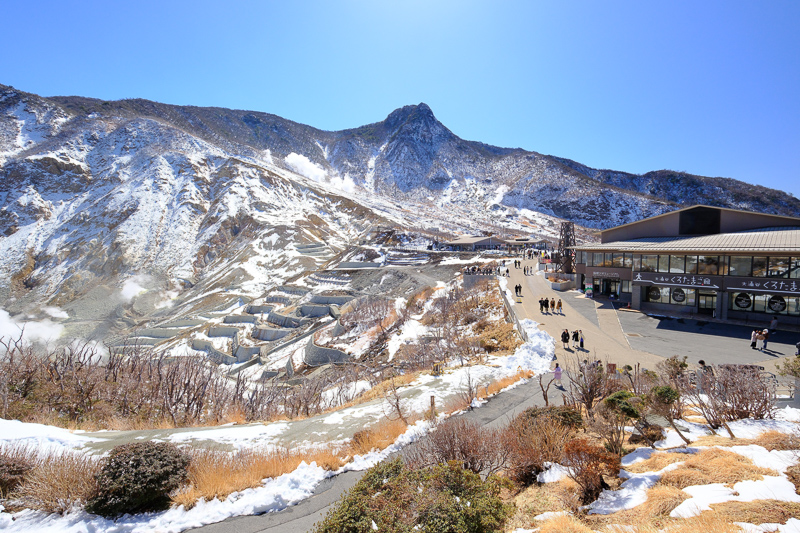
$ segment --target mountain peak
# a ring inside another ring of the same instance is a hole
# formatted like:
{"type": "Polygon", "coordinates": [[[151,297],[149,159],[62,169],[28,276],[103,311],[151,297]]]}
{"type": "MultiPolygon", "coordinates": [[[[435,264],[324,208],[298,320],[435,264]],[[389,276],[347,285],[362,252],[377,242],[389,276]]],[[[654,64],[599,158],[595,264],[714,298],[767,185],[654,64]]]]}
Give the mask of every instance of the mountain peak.
{"type": "Polygon", "coordinates": [[[423,102],[417,105],[408,105],[397,109],[389,114],[385,122],[389,128],[393,129],[409,122],[415,123],[419,122],[426,123],[433,123],[438,122],[429,106],[423,102]]]}

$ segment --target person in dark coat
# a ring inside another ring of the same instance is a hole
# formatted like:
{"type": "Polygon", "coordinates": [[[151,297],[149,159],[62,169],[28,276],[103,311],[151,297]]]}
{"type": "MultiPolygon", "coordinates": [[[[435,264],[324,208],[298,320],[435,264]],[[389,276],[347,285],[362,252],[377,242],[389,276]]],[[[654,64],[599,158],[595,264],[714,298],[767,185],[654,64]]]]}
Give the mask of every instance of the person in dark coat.
{"type": "Polygon", "coordinates": [[[570,335],[567,329],[565,329],[561,334],[561,339],[564,349],[568,349],[569,348],[568,343],[569,345],[570,335]]]}

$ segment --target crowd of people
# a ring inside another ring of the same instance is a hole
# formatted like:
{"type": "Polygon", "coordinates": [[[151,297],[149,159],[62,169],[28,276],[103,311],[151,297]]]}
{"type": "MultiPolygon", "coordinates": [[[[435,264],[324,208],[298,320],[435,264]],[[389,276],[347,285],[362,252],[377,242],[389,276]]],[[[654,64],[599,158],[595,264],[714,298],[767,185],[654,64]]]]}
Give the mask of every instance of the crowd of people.
{"type": "Polygon", "coordinates": [[[584,350],[584,338],[582,330],[575,330],[570,334],[569,329],[565,329],[561,334],[561,341],[565,350],[569,349],[570,340],[572,340],[572,348],[584,350]]]}
{"type": "Polygon", "coordinates": [[[545,313],[557,313],[563,316],[563,305],[560,297],[556,303],[555,297],[548,300],[547,296],[539,299],[540,312],[545,313]]]}

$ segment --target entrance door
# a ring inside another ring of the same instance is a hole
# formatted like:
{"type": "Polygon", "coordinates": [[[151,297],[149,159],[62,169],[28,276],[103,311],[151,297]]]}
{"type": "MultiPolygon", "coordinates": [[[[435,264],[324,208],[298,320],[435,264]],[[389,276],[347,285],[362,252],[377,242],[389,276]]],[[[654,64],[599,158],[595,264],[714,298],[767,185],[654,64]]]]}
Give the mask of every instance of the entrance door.
{"type": "Polygon", "coordinates": [[[717,297],[716,293],[702,293],[702,292],[698,294],[698,313],[706,315],[713,315],[716,309],[716,301],[717,297]]]}
{"type": "Polygon", "coordinates": [[[603,291],[602,291],[604,295],[608,296],[612,294],[617,295],[619,294],[619,288],[620,282],[617,280],[604,279],[603,282],[603,291]]]}

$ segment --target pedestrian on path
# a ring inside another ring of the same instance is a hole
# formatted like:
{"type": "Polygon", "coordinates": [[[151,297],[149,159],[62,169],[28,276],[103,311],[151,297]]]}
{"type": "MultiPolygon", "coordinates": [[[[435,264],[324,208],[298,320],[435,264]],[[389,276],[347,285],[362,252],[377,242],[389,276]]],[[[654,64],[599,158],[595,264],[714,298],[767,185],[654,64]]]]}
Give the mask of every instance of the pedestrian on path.
{"type": "Polygon", "coordinates": [[[562,369],[559,364],[557,362],[554,371],[554,380],[556,384],[556,387],[563,390],[564,388],[562,384],[562,369]]]}
{"type": "Polygon", "coordinates": [[[561,299],[559,299],[556,305],[556,308],[558,313],[563,315],[562,308],[562,303],[561,299]]]}
{"type": "Polygon", "coordinates": [[[553,298],[551,298],[550,303],[550,309],[551,313],[555,313],[555,299],[553,298]]]}
{"type": "Polygon", "coordinates": [[[753,330],[751,334],[751,343],[750,345],[753,350],[757,349],[757,344],[758,330],[753,330]]]}
{"type": "Polygon", "coordinates": [[[763,337],[764,337],[763,344],[763,350],[767,350],[768,340],[769,342],[770,333],[768,329],[764,329],[762,333],[763,337]]]}
{"type": "Polygon", "coordinates": [[[563,329],[565,330],[561,333],[561,339],[563,346],[565,350],[569,348],[568,344],[569,344],[570,337],[569,333],[567,329],[563,329]]]}
{"type": "Polygon", "coordinates": [[[578,330],[574,330],[572,334],[572,338],[573,348],[577,348],[578,347],[579,337],[580,339],[578,330]]]}
{"type": "Polygon", "coordinates": [[[579,334],[579,346],[582,351],[584,348],[584,337],[582,331],[583,330],[578,330],[579,334]]]}
{"type": "Polygon", "coordinates": [[[765,337],[762,332],[758,331],[756,337],[756,349],[760,351],[763,351],[765,344],[765,337]]]}
{"type": "Polygon", "coordinates": [[[778,322],[778,318],[777,316],[773,316],[769,326],[769,332],[773,335],[777,333],[778,322]]]}

